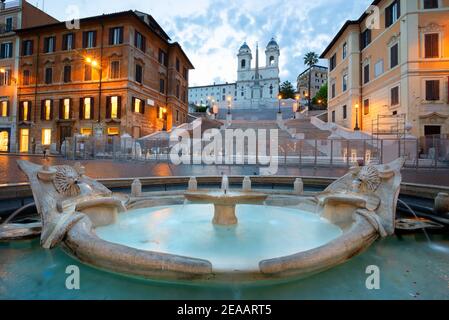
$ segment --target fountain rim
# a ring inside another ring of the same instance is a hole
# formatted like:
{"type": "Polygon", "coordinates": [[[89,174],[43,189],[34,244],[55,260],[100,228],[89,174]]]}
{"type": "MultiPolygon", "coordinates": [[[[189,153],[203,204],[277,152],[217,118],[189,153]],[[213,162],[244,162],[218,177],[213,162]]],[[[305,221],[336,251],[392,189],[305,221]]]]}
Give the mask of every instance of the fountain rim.
{"type": "MultiPolygon", "coordinates": [[[[366,220],[359,216],[355,216],[354,220],[347,229],[342,228],[342,234],[330,242],[318,247],[286,256],[272,258],[259,261],[257,269],[240,271],[215,269],[209,260],[152,251],[142,250],[110,242],[97,236],[93,225],[89,217],[84,217],[68,232],[62,247],[65,252],[83,262],[103,270],[130,276],[135,276],[158,281],[182,282],[186,281],[220,283],[227,281],[241,282],[269,282],[275,280],[286,280],[294,278],[302,278],[335,266],[345,261],[368,247],[378,238],[378,234],[374,227],[366,220]],[[133,260],[133,265],[127,262],[133,260]]],[[[285,197],[297,197],[286,192],[285,197]]],[[[179,197],[183,196],[184,192],[178,192],[179,197]]]]}

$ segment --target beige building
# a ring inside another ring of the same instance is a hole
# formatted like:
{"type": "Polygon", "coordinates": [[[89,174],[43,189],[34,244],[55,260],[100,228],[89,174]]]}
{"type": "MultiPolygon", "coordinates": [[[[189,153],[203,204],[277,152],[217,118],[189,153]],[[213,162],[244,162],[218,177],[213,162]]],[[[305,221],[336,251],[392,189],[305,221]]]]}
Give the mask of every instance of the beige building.
{"type": "Polygon", "coordinates": [[[323,66],[313,65],[310,73],[310,68],[308,68],[300,74],[297,78],[297,91],[300,95],[303,103],[306,103],[308,95],[309,75],[311,73],[311,87],[310,89],[312,98],[316,96],[321,87],[327,83],[328,72],[328,68],[323,66]]]}
{"type": "Polygon", "coordinates": [[[17,99],[18,93],[19,66],[20,48],[20,41],[19,37],[15,31],[17,29],[52,23],[57,22],[57,20],[23,0],[17,1],[5,1],[0,2],[0,152],[16,152],[18,143],[16,140],[17,109],[18,103],[17,99]]]}
{"type": "Polygon", "coordinates": [[[356,21],[347,21],[320,57],[329,60],[329,83],[328,112],[329,120],[351,129],[358,127],[364,131],[382,134],[396,133],[404,129],[406,123],[412,125],[411,134],[417,136],[449,134],[448,76],[449,78],[449,0],[375,0],[372,5],[372,14],[365,13],[356,21]]]}

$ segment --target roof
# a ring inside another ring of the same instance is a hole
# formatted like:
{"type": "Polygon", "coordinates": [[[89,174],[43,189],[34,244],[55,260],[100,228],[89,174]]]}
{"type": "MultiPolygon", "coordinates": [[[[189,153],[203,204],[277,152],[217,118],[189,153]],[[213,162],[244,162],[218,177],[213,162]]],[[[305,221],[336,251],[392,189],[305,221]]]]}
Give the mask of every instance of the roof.
{"type": "MultiPolygon", "coordinates": [[[[96,22],[102,19],[109,19],[121,17],[133,17],[137,19],[144,25],[160,38],[168,43],[171,39],[169,37],[165,32],[154,19],[151,15],[147,15],[149,18],[149,24],[146,23],[138,13],[132,10],[118,12],[88,17],[80,19],[80,23],[96,22]]],[[[17,33],[21,34],[29,32],[35,32],[39,30],[51,28],[66,28],[66,22],[58,22],[54,23],[15,30],[17,33]]]]}
{"type": "MultiPolygon", "coordinates": [[[[363,22],[363,21],[368,15],[367,11],[365,11],[360,17],[358,20],[347,20],[343,26],[341,28],[337,34],[323,52],[320,57],[320,59],[325,59],[325,57],[333,47],[346,30],[350,25],[358,25],[363,22]]],[[[379,4],[382,0],[374,0],[371,5],[371,6],[379,4]]]]}
{"type": "Polygon", "coordinates": [[[198,86],[189,87],[188,89],[195,89],[202,88],[217,87],[230,86],[234,86],[236,85],[235,81],[234,83],[217,84],[210,85],[198,86]]]}
{"type": "Polygon", "coordinates": [[[170,44],[170,47],[177,47],[181,53],[188,63],[190,68],[190,69],[194,69],[194,67],[192,63],[189,59],[179,43],[177,42],[175,42],[170,44]]]}
{"type": "Polygon", "coordinates": [[[274,40],[276,39],[272,38],[267,45],[267,47],[272,46],[278,46],[278,43],[274,40]]]}

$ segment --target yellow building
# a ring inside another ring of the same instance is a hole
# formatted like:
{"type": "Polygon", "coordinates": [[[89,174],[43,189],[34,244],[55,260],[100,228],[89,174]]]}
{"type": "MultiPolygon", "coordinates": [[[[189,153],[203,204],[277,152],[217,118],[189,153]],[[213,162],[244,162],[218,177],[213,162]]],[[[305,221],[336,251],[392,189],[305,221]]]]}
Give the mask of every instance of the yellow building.
{"type": "Polygon", "coordinates": [[[320,57],[329,60],[329,83],[328,116],[330,121],[351,129],[358,129],[379,134],[398,133],[405,129],[407,123],[411,129],[410,133],[418,137],[449,133],[448,81],[449,77],[449,0],[375,0],[367,11],[356,21],[347,21],[320,57]]]}

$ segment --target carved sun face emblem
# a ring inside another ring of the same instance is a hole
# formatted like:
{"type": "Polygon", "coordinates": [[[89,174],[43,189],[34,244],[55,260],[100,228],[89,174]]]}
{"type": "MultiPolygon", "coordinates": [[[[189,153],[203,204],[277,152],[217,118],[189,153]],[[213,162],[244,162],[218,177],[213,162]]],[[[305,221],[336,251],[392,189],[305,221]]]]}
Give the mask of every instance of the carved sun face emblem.
{"type": "Polygon", "coordinates": [[[376,191],[379,186],[381,182],[379,171],[373,166],[366,166],[361,168],[357,176],[357,180],[361,181],[360,182],[361,191],[364,192],[368,191],[372,192],[376,191]]]}
{"type": "Polygon", "coordinates": [[[78,184],[80,177],[79,173],[73,168],[69,166],[60,166],[56,168],[57,171],[53,182],[56,189],[59,193],[67,197],[74,197],[80,195],[80,188],[78,184]]]}

